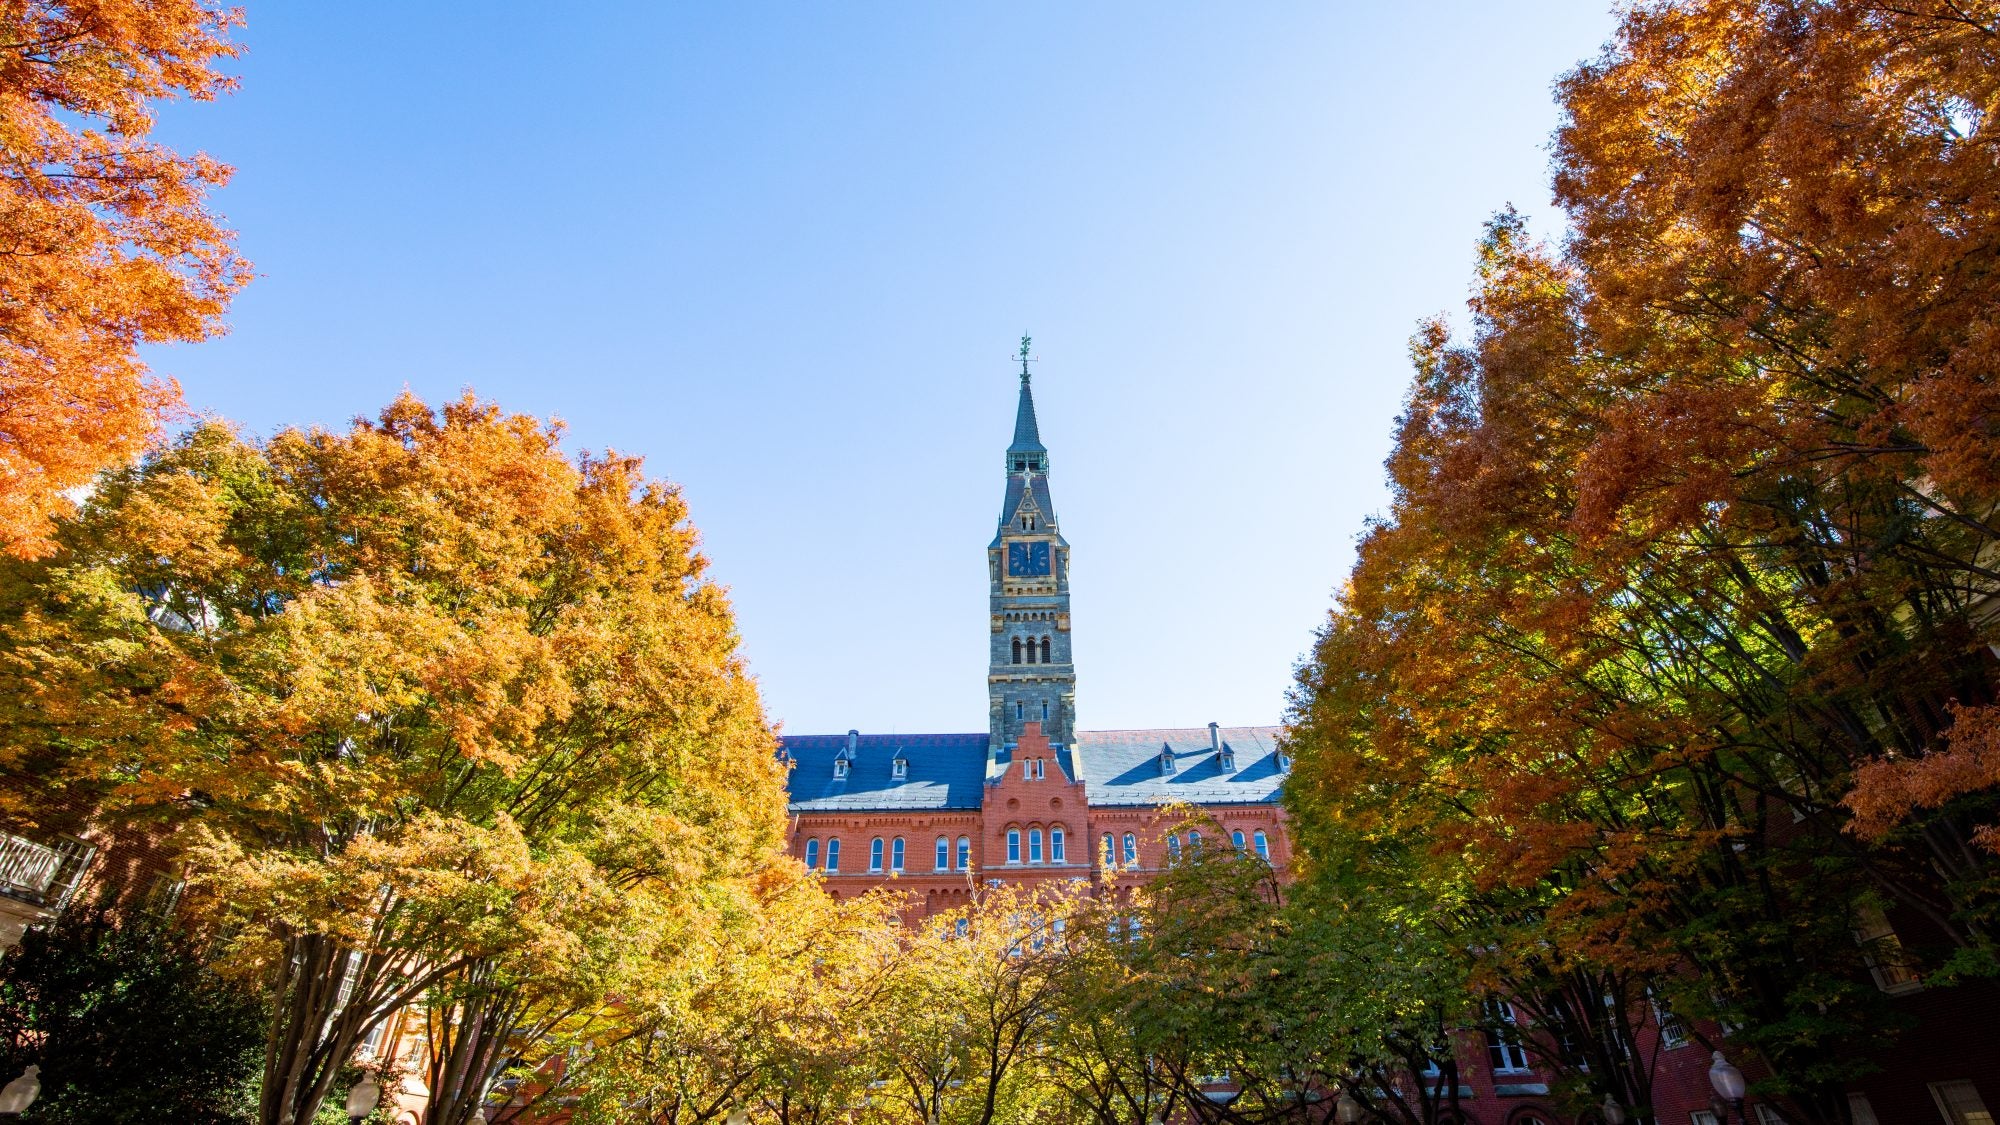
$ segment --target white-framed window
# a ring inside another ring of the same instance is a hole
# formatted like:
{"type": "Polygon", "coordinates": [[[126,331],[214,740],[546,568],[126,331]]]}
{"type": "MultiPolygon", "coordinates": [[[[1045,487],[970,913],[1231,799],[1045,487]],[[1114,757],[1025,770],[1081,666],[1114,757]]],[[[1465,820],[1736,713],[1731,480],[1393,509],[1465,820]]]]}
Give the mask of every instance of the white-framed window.
{"type": "Polygon", "coordinates": [[[1021,860],[1021,831],[1017,828],[1009,828],[1007,832],[1007,863],[1012,864],[1019,864],[1021,860]]]}
{"type": "Polygon", "coordinates": [[[1050,829],[1050,854],[1051,862],[1057,864],[1066,864],[1066,841],[1064,828],[1057,826],[1050,829]]]}
{"type": "Polygon", "coordinates": [[[1881,907],[1872,903],[1857,903],[1854,911],[1856,940],[1862,947],[1874,981],[1884,993],[1899,995],[1922,989],[1921,981],[1881,907]]]}
{"type": "Polygon", "coordinates": [[[1116,862],[1116,848],[1114,834],[1105,832],[1102,837],[1101,860],[1102,864],[1107,867],[1113,866],[1116,862]]]}
{"type": "Polygon", "coordinates": [[[817,838],[810,838],[806,843],[804,853],[804,864],[808,869],[817,868],[819,861],[820,846],[817,838]]]}
{"type": "Polygon", "coordinates": [[[1690,1125],[1720,1125],[1716,1116],[1711,1110],[1695,1110],[1690,1113],[1689,1119],[1690,1125]]]}
{"type": "Polygon", "coordinates": [[[849,764],[845,758],[836,758],[833,763],[833,777],[836,779],[843,779],[848,776],[849,764]]]}
{"type": "Polygon", "coordinates": [[[1133,833],[1124,833],[1123,838],[1123,863],[1128,866],[1137,866],[1139,855],[1136,837],[1133,833]]]}
{"type": "Polygon", "coordinates": [[[1188,834],[1188,842],[1189,848],[1192,852],[1199,853],[1202,843],[1201,833],[1197,830],[1191,830],[1188,834]]]}
{"type": "Polygon", "coordinates": [[[1485,1030],[1488,1042],[1489,1062],[1494,1073],[1520,1073],[1530,1070],[1526,1052],[1521,1040],[1515,1013],[1507,1002],[1490,998],[1483,1005],[1488,1025],[1485,1030]]]}
{"type": "Polygon", "coordinates": [[[901,836],[893,838],[891,845],[891,870],[898,873],[903,872],[905,865],[905,840],[901,836]]]}
{"type": "Polygon", "coordinates": [[[907,778],[908,770],[908,761],[900,757],[898,757],[892,761],[892,780],[903,780],[907,778]]]}
{"type": "Polygon", "coordinates": [[[1232,845],[1239,854],[1245,851],[1246,843],[1245,836],[1241,829],[1232,830],[1231,837],[1232,845]]]}
{"type": "Polygon", "coordinates": [[[1168,834],[1166,838],[1167,860],[1170,867],[1179,860],[1181,853],[1181,844],[1177,835],[1168,834]]]}
{"type": "Polygon", "coordinates": [[[1270,858],[1268,838],[1263,830],[1256,830],[1253,834],[1253,843],[1256,854],[1262,859],[1268,862],[1270,858]]]}
{"type": "Polygon", "coordinates": [[[1849,1093],[1848,1098],[1852,1125],[1881,1125],[1866,1094],[1849,1093]]]}
{"type": "Polygon", "coordinates": [[[956,869],[960,871],[969,870],[971,845],[969,837],[961,836],[957,842],[957,854],[956,869]]]}
{"type": "Polygon", "coordinates": [[[1928,1087],[1945,1125],[1993,1125],[1993,1118],[1973,1082],[1969,1080],[1954,1080],[1930,1083],[1928,1087]]]}
{"type": "Polygon", "coordinates": [[[838,837],[828,838],[826,849],[826,856],[825,871],[829,873],[837,873],[839,869],[839,858],[841,842],[838,837]]]}
{"type": "Polygon", "coordinates": [[[1037,827],[1029,829],[1028,838],[1029,849],[1028,854],[1028,862],[1032,864],[1039,864],[1043,862],[1043,830],[1037,827]]]}
{"type": "Polygon", "coordinates": [[[872,873],[880,873],[883,869],[884,847],[884,840],[880,837],[876,837],[871,840],[868,870],[872,873]]]}
{"type": "Polygon", "coordinates": [[[1684,1023],[1678,1016],[1653,999],[1651,1003],[1653,1017],[1659,1032],[1660,1042],[1663,1049],[1672,1050],[1685,1046],[1689,1040],[1684,1023]]]}
{"type": "Polygon", "coordinates": [[[1758,1125],[1789,1125],[1788,1119],[1776,1108],[1766,1103],[1759,1103],[1754,1106],[1758,1125]]]}
{"type": "Polygon", "coordinates": [[[948,837],[942,835],[936,838],[935,853],[935,871],[947,871],[950,865],[950,843],[948,837]]]}

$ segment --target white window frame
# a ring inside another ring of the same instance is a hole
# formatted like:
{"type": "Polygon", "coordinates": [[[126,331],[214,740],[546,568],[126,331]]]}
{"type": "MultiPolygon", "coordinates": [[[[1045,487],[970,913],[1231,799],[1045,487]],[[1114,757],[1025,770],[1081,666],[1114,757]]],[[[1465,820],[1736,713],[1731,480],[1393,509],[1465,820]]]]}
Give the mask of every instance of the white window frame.
{"type": "Polygon", "coordinates": [[[826,856],[824,870],[830,874],[837,874],[839,870],[839,854],[841,849],[839,837],[829,837],[826,844],[826,856]]]}
{"type": "Polygon", "coordinates": [[[873,838],[870,845],[869,865],[868,869],[870,873],[879,873],[883,871],[884,849],[884,839],[878,836],[873,838]]]}
{"type": "Polygon", "coordinates": [[[1136,834],[1128,832],[1123,834],[1122,846],[1123,850],[1123,863],[1127,866],[1136,866],[1139,861],[1139,855],[1136,834]]]}
{"type": "Polygon", "coordinates": [[[970,867],[971,845],[969,837],[961,836],[957,840],[956,863],[956,871],[967,871],[970,867]]]}
{"type": "Polygon", "coordinates": [[[809,869],[813,869],[818,866],[820,858],[820,849],[819,840],[815,837],[806,841],[804,852],[804,864],[809,869]]]}
{"type": "Polygon", "coordinates": [[[898,836],[893,838],[891,845],[891,853],[890,868],[892,872],[899,873],[903,872],[905,867],[906,849],[905,838],[898,836]]]}
{"type": "Polygon", "coordinates": [[[1006,835],[1007,849],[1007,864],[1012,865],[1018,865],[1021,861],[1021,831],[1017,828],[1009,828],[1006,835]]]}
{"type": "Polygon", "coordinates": [[[1991,1125],[1993,1118],[1974,1083],[1966,1078],[1929,1083],[1928,1088],[1943,1121],[1948,1125],[1991,1125]]]}
{"type": "Polygon", "coordinates": [[[935,871],[941,872],[949,870],[951,858],[951,843],[948,836],[941,835],[936,838],[935,851],[935,871]]]}
{"type": "Polygon", "coordinates": [[[1038,865],[1044,863],[1043,838],[1043,830],[1038,827],[1031,827],[1028,831],[1028,864],[1038,865]]]}
{"type": "Polygon", "coordinates": [[[1504,1000],[1490,999],[1483,1005],[1490,1024],[1486,1029],[1489,1065],[1495,1074],[1512,1074],[1531,1073],[1532,1069],[1519,1029],[1518,1018],[1510,1004],[1504,1000]]]}
{"type": "Polygon", "coordinates": [[[1253,834],[1253,844],[1256,854],[1262,859],[1269,863],[1270,856],[1269,840],[1264,830],[1255,830],[1253,834]]]}
{"type": "Polygon", "coordinates": [[[1066,864],[1066,835],[1064,830],[1060,825],[1050,828],[1050,861],[1054,864],[1066,864]]]}

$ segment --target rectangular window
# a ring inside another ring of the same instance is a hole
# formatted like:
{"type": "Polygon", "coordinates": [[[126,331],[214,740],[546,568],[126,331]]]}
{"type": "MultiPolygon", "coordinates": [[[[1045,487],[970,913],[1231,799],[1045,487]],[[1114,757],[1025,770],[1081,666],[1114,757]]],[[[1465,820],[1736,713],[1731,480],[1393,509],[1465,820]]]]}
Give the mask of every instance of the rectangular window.
{"type": "Polygon", "coordinates": [[[1019,829],[1009,829],[1007,833],[1007,863],[1012,864],[1018,864],[1021,860],[1021,835],[1019,829]]]}
{"type": "Polygon", "coordinates": [[[1993,1119],[1974,1084],[1968,1080],[1955,1080],[1929,1084],[1929,1090],[1946,1125],[1993,1125],[1993,1119]]]}
{"type": "Polygon", "coordinates": [[[1660,1042],[1663,1049],[1670,1050],[1685,1046],[1689,1040],[1684,1024],[1679,1017],[1654,1000],[1652,1004],[1652,1012],[1659,1031],[1660,1042]]]}
{"type": "Polygon", "coordinates": [[[1875,982],[1882,991],[1895,996],[1921,989],[1920,979],[1912,967],[1900,941],[1880,907],[1870,903],[1857,904],[1854,912],[1856,941],[1861,945],[1875,982]]]}
{"type": "Polygon", "coordinates": [[[1787,1119],[1774,1107],[1767,1104],[1760,1103],[1755,1106],[1757,1125],[1789,1125],[1787,1119]]]}
{"type": "Polygon", "coordinates": [[[1690,1113],[1689,1121],[1691,1125],[1719,1125],[1718,1119],[1713,1112],[1706,1110],[1697,1110],[1690,1113]]]}
{"type": "Polygon", "coordinates": [[[1031,864],[1039,864],[1043,862],[1043,839],[1042,830],[1038,828],[1030,829],[1028,837],[1029,843],[1029,854],[1028,859],[1031,864]]]}
{"type": "Polygon", "coordinates": [[[1488,1025],[1486,1029],[1491,1067],[1495,1073],[1518,1073],[1529,1070],[1527,1055],[1521,1041],[1515,1015],[1510,1005],[1501,1000],[1488,1000],[1483,1004],[1488,1025]]]}
{"type": "Polygon", "coordinates": [[[1066,863],[1066,845],[1064,829],[1058,827],[1051,830],[1050,840],[1051,856],[1051,862],[1058,864],[1066,863]]]}

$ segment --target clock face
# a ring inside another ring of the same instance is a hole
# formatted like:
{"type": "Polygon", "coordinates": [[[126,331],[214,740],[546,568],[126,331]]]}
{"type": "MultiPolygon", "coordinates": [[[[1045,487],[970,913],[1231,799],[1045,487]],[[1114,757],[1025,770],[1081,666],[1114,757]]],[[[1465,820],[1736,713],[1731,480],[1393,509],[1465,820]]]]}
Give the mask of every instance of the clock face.
{"type": "Polygon", "coordinates": [[[1047,576],[1051,570],[1050,546],[1047,542],[1023,543],[1009,543],[1008,564],[1008,575],[1013,576],[1047,576]]]}

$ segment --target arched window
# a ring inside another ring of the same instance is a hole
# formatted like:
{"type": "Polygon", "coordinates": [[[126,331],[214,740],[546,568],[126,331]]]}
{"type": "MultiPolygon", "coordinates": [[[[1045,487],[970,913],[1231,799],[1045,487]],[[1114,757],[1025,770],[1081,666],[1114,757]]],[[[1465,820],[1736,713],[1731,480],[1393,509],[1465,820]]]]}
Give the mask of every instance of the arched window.
{"type": "Polygon", "coordinates": [[[1123,838],[1123,863],[1128,866],[1135,866],[1138,862],[1138,849],[1135,835],[1131,833],[1124,833],[1123,838]]]}
{"type": "Polygon", "coordinates": [[[1021,862],[1021,834],[1019,828],[1010,828],[1007,832],[1007,863],[1012,864],[1017,864],[1021,862]]]}
{"type": "Polygon", "coordinates": [[[950,865],[950,846],[948,837],[940,836],[936,838],[935,855],[935,871],[946,871],[950,865]]]}
{"type": "Polygon", "coordinates": [[[819,861],[819,842],[817,838],[811,838],[806,842],[804,856],[804,864],[808,869],[817,868],[819,861]]]}
{"type": "Polygon", "coordinates": [[[836,837],[828,839],[826,854],[825,871],[829,873],[837,873],[839,869],[840,840],[836,837]]]}
{"type": "Polygon", "coordinates": [[[1047,701],[1041,702],[1041,720],[1046,726],[1049,716],[1049,705],[1047,701]]]}
{"type": "Polygon", "coordinates": [[[1023,663],[1022,643],[1020,638],[1017,637],[1012,640],[1012,663],[1017,665],[1023,663]]]}
{"type": "Polygon", "coordinates": [[[1051,662],[1051,639],[1047,636],[1042,636],[1040,646],[1041,662],[1045,664],[1051,662]]]}
{"type": "Polygon", "coordinates": [[[891,870],[898,873],[904,871],[905,861],[905,839],[899,836],[893,839],[891,849],[891,870]]]}
{"type": "Polygon", "coordinates": [[[1039,828],[1031,828],[1028,835],[1029,841],[1028,861],[1032,864],[1039,864],[1043,862],[1043,831],[1039,828]]]}
{"type": "Polygon", "coordinates": [[[1114,865],[1116,861],[1114,836],[1110,833],[1104,833],[1102,839],[1101,863],[1107,867],[1114,865]]]}
{"type": "Polygon", "coordinates": [[[881,872],[883,864],[884,840],[877,836],[871,842],[870,848],[869,867],[869,872],[881,872]]]}
{"type": "Polygon", "coordinates": [[[1188,839],[1189,847],[1191,851],[1198,854],[1201,850],[1202,840],[1199,831],[1191,830],[1188,835],[1188,839]]]}
{"type": "Polygon", "coordinates": [[[1170,866],[1179,860],[1181,853],[1181,844],[1177,835],[1169,834],[1166,838],[1166,843],[1168,862],[1170,866]]]}
{"type": "Polygon", "coordinates": [[[1050,830],[1050,854],[1051,862],[1057,864],[1066,864],[1065,833],[1064,827],[1056,826],[1050,830]]]}
{"type": "Polygon", "coordinates": [[[1233,831],[1231,836],[1234,849],[1239,853],[1245,851],[1245,837],[1243,832],[1239,829],[1233,831]]]}
{"type": "Polygon", "coordinates": [[[1270,856],[1267,836],[1263,830],[1255,830],[1253,837],[1254,848],[1258,856],[1268,862],[1270,856]]]}
{"type": "Polygon", "coordinates": [[[1036,657],[1037,653],[1036,647],[1033,638],[1030,638],[1026,647],[1027,663],[1031,665],[1037,663],[1036,657]]]}
{"type": "Polygon", "coordinates": [[[956,869],[960,871],[968,870],[970,863],[970,837],[960,836],[957,843],[957,854],[956,869]]]}

